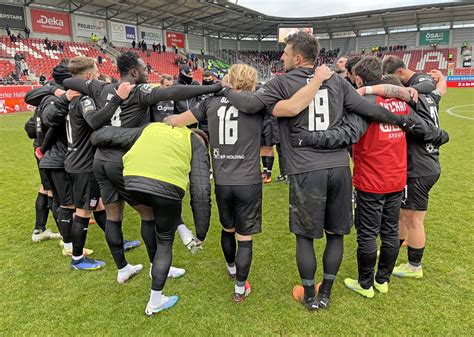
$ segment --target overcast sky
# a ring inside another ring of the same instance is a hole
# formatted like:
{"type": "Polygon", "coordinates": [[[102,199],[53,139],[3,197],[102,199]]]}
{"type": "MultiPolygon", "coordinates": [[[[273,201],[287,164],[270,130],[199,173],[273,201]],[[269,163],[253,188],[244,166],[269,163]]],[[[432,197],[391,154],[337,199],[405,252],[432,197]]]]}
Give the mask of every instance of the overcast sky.
{"type": "Polygon", "coordinates": [[[419,5],[453,2],[457,1],[443,0],[378,0],[374,1],[360,0],[256,0],[231,0],[233,2],[268,15],[286,17],[317,17],[355,12],[360,12],[372,10],[419,5]]]}

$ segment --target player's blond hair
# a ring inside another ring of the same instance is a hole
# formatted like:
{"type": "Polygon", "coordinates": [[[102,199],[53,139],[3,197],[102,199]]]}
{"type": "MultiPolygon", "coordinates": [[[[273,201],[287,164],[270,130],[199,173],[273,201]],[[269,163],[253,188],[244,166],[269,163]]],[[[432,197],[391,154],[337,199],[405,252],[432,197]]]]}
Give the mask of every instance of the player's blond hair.
{"type": "Polygon", "coordinates": [[[73,76],[83,75],[85,73],[94,69],[95,65],[96,64],[95,59],[88,57],[81,56],[77,56],[69,61],[68,67],[70,71],[73,76]]]}
{"type": "Polygon", "coordinates": [[[250,66],[243,64],[234,64],[229,68],[227,76],[228,76],[228,81],[234,89],[239,90],[254,91],[256,86],[257,78],[257,73],[256,69],[250,66]]]}

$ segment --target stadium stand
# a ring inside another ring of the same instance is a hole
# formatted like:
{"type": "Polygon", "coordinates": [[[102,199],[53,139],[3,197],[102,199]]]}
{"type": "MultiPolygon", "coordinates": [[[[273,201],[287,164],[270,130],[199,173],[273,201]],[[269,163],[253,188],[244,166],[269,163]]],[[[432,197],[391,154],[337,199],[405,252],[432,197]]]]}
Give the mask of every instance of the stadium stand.
{"type": "MultiPolygon", "coordinates": [[[[456,66],[457,56],[457,49],[442,48],[438,49],[433,49],[425,50],[427,49],[415,50],[405,50],[387,51],[372,53],[383,59],[390,55],[393,55],[403,59],[408,68],[420,72],[428,72],[433,69],[439,69],[446,75],[448,68],[448,63],[452,63],[456,66]],[[453,57],[450,62],[448,57],[451,52],[453,57]]],[[[362,54],[355,53],[352,55],[360,55],[362,54]]]]}
{"type": "MultiPolygon", "coordinates": [[[[57,50],[48,50],[44,44],[44,40],[35,38],[25,39],[15,42],[11,42],[7,36],[0,37],[0,78],[7,78],[15,69],[13,58],[17,52],[24,55],[26,61],[30,68],[30,72],[31,76],[22,76],[21,79],[24,83],[28,82],[37,83],[37,78],[43,73],[49,78],[53,67],[57,65],[60,60],[64,58],[72,58],[76,56],[85,56],[97,59],[99,55],[102,57],[102,64],[98,66],[101,72],[112,77],[119,77],[116,68],[114,58],[106,53],[102,53],[99,49],[89,43],[61,41],[64,43],[64,52],[57,50]]],[[[158,54],[160,53],[149,51],[144,52],[140,50],[133,49],[146,63],[151,65],[152,71],[149,75],[149,81],[152,83],[158,83],[160,78],[159,75],[164,73],[173,75],[178,73],[179,69],[175,62],[175,53],[169,52],[158,54]]],[[[202,69],[198,69],[195,73],[195,79],[200,81],[202,77],[202,69]]],[[[129,51],[131,48],[120,47],[116,49],[120,52],[129,51]]],[[[60,42],[51,40],[52,44],[60,42]]]]}

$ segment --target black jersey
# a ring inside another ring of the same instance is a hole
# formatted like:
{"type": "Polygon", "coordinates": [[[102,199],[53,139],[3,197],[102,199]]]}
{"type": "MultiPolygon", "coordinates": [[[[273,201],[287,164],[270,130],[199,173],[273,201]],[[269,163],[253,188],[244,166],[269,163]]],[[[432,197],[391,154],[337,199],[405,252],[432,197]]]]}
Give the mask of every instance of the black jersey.
{"type": "Polygon", "coordinates": [[[429,94],[436,89],[436,84],[432,77],[426,74],[422,73],[415,73],[408,81],[406,84],[407,87],[412,87],[416,89],[419,93],[424,94],[429,94]]]}
{"type": "MultiPolygon", "coordinates": [[[[207,86],[184,86],[178,85],[168,88],[153,88],[147,84],[139,84],[133,88],[127,99],[123,100],[117,108],[110,120],[105,122],[103,126],[108,125],[127,128],[141,127],[150,122],[150,106],[161,101],[173,100],[192,97],[212,92],[216,92],[223,88],[219,85],[207,86]]],[[[73,79],[68,79],[63,82],[67,89],[73,89],[89,96],[93,98],[99,107],[105,107],[116,95],[116,89],[119,84],[108,84],[97,80],[85,81],[73,79]]],[[[119,149],[113,149],[99,148],[96,152],[95,158],[105,161],[121,163],[124,151],[119,149]]]]}
{"type": "MultiPolygon", "coordinates": [[[[441,170],[439,159],[439,146],[425,142],[421,139],[408,134],[407,135],[408,156],[407,167],[408,178],[419,177],[440,174],[441,170]]],[[[425,122],[439,128],[439,119],[438,112],[441,96],[438,91],[434,91],[428,95],[420,94],[418,98],[418,103],[413,106],[417,115],[421,117],[425,122]]]]}
{"type": "MultiPolygon", "coordinates": [[[[113,116],[106,125],[130,128],[144,126],[149,122],[150,115],[149,110],[151,103],[144,98],[151,93],[152,87],[147,84],[143,84],[135,87],[130,93],[127,99],[123,100],[113,116]]],[[[99,107],[103,107],[110,102],[116,93],[116,89],[119,84],[115,83],[110,84],[94,80],[85,82],[83,81],[76,81],[72,83],[79,91],[92,97],[99,107]]],[[[125,152],[119,149],[98,148],[94,158],[109,162],[122,162],[122,157],[125,152]]],[[[73,80],[67,80],[70,86],[73,80]]]]}
{"type": "Polygon", "coordinates": [[[81,96],[74,99],[69,105],[69,111],[66,120],[66,128],[68,143],[68,152],[65,161],[65,168],[68,173],[89,173],[93,172],[93,162],[95,149],[90,142],[90,137],[93,131],[98,128],[96,120],[102,116],[112,115],[118,108],[120,100],[116,94],[111,97],[109,102],[102,109],[98,109],[93,99],[88,96],[81,96]]]}
{"type": "Polygon", "coordinates": [[[50,132],[54,132],[48,150],[45,152],[43,157],[40,162],[40,168],[55,169],[60,169],[64,168],[64,162],[67,151],[67,143],[65,123],[65,119],[57,123],[52,122],[49,120],[50,110],[54,110],[58,108],[53,104],[59,99],[52,95],[51,95],[45,97],[41,102],[37,109],[37,118],[39,118],[43,130],[47,129],[50,132]]]}
{"type": "MultiPolygon", "coordinates": [[[[331,150],[308,148],[292,148],[290,142],[291,127],[300,127],[309,131],[321,131],[341,125],[345,112],[344,108],[350,108],[360,103],[361,98],[345,79],[338,76],[333,76],[328,80],[324,82],[311,104],[297,116],[288,118],[278,118],[281,144],[283,155],[286,159],[288,174],[295,174],[328,168],[349,166],[348,152],[346,148],[331,150]]],[[[311,80],[314,75],[314,68],[297,68],[284,75],[276,77],[268,82],[255,94],[265,105],[270,112],[278,101],[288,99],[311,80]]]]}
{"type": "Polygon", "coordinates": [[[169,116],[173,114],[174,114],[174,101],[163,101],[158,103],[151,106],[151,121],[154,122],[163,122],[164,119],[169,116]]]}
{"type": "Polygon", "coordinates": [[[190,110],[199,122],[207,118],[208,123],[211,153],[215,183],[218,185],[248,185],[260,183],[261,179],[260,172],[260,136],[262,131],[263,113],[251,115],[239,112],[235,107],[233,107],[225,97],[209,97],[190,110]]]}

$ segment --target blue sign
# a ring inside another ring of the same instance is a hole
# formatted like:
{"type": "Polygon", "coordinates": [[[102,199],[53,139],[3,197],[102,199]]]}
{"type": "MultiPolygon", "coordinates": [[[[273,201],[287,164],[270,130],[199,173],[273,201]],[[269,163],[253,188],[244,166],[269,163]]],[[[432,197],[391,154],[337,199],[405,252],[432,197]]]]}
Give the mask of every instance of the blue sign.
{"type": "Polygon", "coordinates": [[[126,39],[129,40],[135,40],[136,38],[136,34],[135,27],[127,26],[125,26],[126,39]]]}
{"type": "Polygon", "coordinates": [[[447,76],[447,81],[473,81],[474,79],[474,75],[459,75],[455,76],[447,76]]]}

